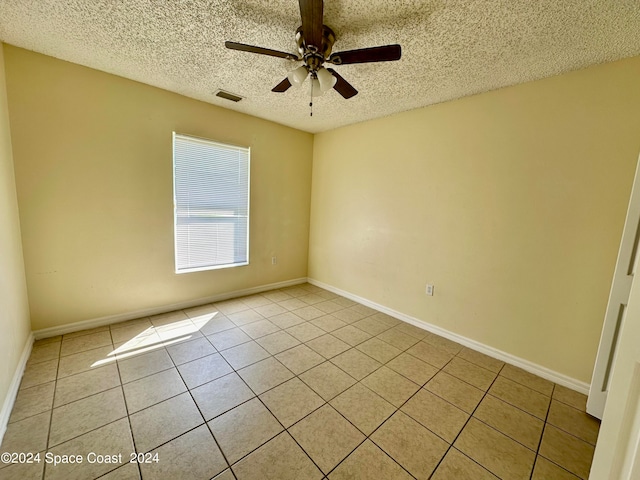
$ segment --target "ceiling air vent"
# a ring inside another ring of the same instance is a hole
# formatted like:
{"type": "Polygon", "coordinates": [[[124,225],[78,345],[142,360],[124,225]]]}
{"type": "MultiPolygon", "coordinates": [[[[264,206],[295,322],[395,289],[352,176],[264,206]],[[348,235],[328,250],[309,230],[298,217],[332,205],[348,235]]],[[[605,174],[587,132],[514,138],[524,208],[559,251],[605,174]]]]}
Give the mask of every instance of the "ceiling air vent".
{"type": "Polygon", "coordinates": [[[214,94],[218,97],[235,102],[238,102],[244,98],[240,96],[229,92],[228,92],[221,90],[219,90],[214,94]]]}

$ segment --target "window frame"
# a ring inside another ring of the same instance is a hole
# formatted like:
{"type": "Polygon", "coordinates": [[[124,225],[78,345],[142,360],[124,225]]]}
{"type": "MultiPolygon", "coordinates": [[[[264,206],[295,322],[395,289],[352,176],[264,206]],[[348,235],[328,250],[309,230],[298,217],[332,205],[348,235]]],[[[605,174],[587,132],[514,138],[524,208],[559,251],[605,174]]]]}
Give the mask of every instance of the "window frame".
{"type": "Polygon", "coordinates": [[[173,201],[174,271],[175,274],[181,274],[239,267],[250,265],[250,232],[251,164],[251,147],[216,141],[211,139],[181,133],[174,131],[172,133],[172,169],[173,191],[173,201]],[[246,261],[217,265],[209,265],[197,267],[178,269],[178,228],[176,174],[176,137],[216,146],[246,150],[247,156],[247,186],[246,247],[246,261]]]}

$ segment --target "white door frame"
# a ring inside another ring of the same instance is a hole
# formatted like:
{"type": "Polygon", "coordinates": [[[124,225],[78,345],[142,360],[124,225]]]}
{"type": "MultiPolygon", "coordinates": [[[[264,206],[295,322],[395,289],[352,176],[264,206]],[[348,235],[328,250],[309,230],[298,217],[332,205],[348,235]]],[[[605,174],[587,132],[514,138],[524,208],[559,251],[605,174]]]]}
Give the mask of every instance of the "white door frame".
{"type": "Polygon", "coordinates": [[[629,297],[638,259],[638,245],[640,241],[640,172],[637,166],[616,266],[608,303],[587,403],[587,412],[596,417],[602,419],[611,383],[611,376],[615,366],[622,332],[627,314],[629,297]]]}

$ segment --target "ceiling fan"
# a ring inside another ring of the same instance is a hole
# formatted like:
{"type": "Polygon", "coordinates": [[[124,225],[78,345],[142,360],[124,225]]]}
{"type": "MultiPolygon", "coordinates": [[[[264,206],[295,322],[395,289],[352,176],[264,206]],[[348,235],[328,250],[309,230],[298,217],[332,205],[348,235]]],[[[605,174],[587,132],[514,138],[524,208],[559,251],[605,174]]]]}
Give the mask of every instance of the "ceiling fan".
{"type": "Polygon", "coordinates": [[[230,49],[277,57],[295,61],[304,61],[303,65],[290,72],[288,76],[272,89],[273,92],[284,92],[292,86],[301,86],[307,77],[311,78],[311,88],[312,96],[317,96],[333,88],[347,100],[359,92],[333,69],[324,67],[325,63],[339,65],[400,60],[401,56],[401,46],[397,44],[344,51],[332,54],[332,48],[336,38],[334,32],[323,23],[323,0],[299,0],[302,24],[297,30],[295,36],[299,54],[293,54],[265,48],[227,41],[224,46],[230,49]]]}

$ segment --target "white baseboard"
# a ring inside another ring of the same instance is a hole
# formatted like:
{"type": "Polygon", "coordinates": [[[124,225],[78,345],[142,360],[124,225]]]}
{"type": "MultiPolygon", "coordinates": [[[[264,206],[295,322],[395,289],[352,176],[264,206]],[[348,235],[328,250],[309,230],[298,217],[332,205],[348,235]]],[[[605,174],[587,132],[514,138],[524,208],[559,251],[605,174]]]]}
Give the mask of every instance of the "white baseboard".
{"type": "Polygon", "coordinates": [[[452,332],[414,317],[410,316],[351,293],[308,277],[307,282],[309,283],[345,297],[393,317],[458,343],[496,359],[503,361],[558,384],[587,395],[589,391],[589,384],[552,370],[529,361],[452,332]]]}
{"type": "Polygon", "coordinates": [[[178,303],[102,317],[71,323],[53,327],[37,330],[33,332],[36,339],[40,339],[98,327],[115,323],[168,312],[198,306],[209,303],[221,301],[271,290],[299,284],[307,282],[307,278],[299,278],[290,280],[238,290],[178,303]]]}
{"type": "Polygon", "coordinates": [[[8,425],[10,416],[19,390],[20,385],[26,366],[27,360],[29,359],[34,341],[34,337],[33,333],[30,333],[25,344],[18,364],[16,368],[8,390],[0,411],[0,444],[1,444],[8,425]]]}

